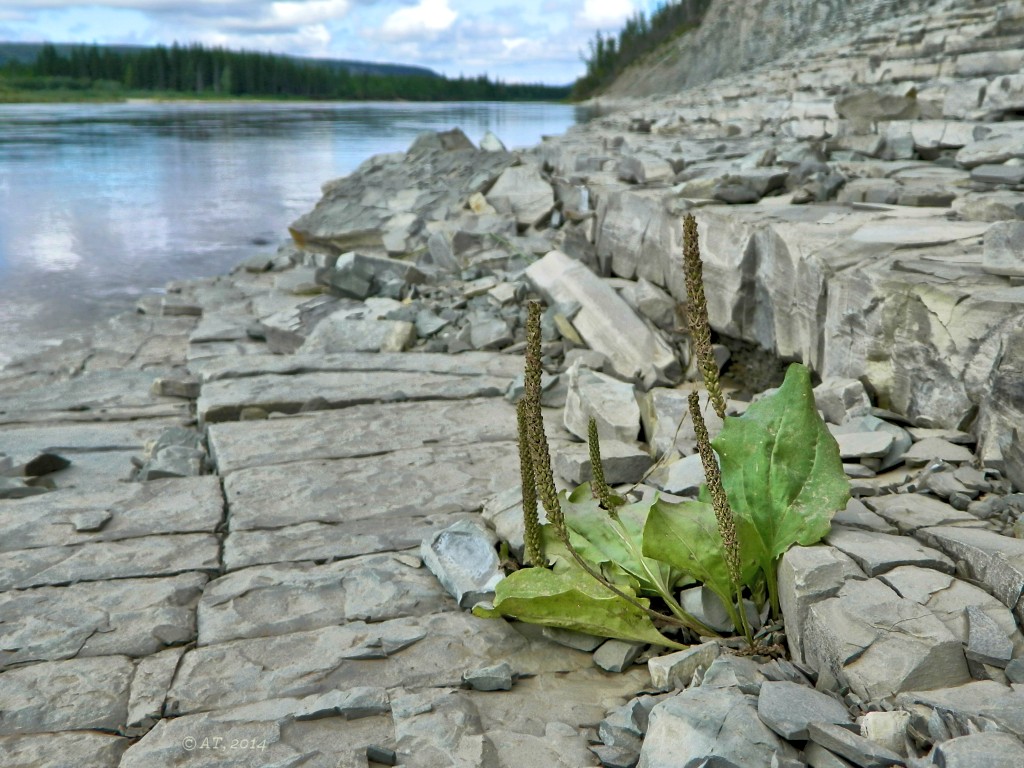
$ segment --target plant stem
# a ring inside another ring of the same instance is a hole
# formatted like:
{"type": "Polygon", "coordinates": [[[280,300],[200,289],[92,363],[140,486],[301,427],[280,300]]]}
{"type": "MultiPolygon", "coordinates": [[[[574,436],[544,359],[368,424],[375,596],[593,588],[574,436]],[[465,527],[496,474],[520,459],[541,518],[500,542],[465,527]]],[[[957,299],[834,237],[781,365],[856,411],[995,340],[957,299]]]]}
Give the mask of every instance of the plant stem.
{"type": "Polygon", "coordinates": [[[699,248],[697,222],[691,213],[684,216],[684,241],[683,266],[688,299],[687,307],[689,331],[698,365],[715,412],[722,419],[725,414],[725,404],[718,376],[718,367],[714,357],[711,341],[710,327],[702,275],[703,269],[699,248]]]}
{"type": "Polygon", "coordinates": [[[517,404],[518,443],[520,464],[524,527],[525,558],[528,564],[539,567],[545,567],[538,515],[536,484],[530,450],[528,412],[528,402],[522,398],[517,404]]]}

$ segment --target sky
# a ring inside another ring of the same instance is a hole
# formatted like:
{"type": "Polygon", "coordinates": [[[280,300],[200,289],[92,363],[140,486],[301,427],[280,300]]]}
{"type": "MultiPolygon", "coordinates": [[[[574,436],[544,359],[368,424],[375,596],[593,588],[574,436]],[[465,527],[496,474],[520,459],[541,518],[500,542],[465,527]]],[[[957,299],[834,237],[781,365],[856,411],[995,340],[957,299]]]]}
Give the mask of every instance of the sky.
{"type": "Polygon", "coordinates": [[[655,0],[93,0],[0,0],[0,41],[152,45],[195,42],[231,48],[306,56],[422,65],[449,77],[485,75],[509,82],[569,83],[584,72],[581,56],[597,31],[616,33],[627,18],[638,10],[653,11],[655,0]]]}

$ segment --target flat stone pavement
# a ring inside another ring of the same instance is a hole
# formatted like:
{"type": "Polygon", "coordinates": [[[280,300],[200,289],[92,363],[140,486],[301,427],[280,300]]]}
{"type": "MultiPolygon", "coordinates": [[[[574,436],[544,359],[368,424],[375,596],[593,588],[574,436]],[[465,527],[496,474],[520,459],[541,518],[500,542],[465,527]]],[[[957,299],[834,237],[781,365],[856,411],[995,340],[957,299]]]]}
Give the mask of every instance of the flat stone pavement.
{"type": "MultiPolygon", "coordinates": [[[[461,519],[477,517],[483,499],[518,482],[514,408],[501,396],[522,367],[519,356],[402,354],[400,363],[375,354],[323,355],[312,367],[284,364],[242,333],[273,286],[273,276],[242,273],[185,286],[171,311],[144,300],[140,313],[120,316],[83,343],[69,343],[0,372],[0,450],[17,460],[50,451],[71,460],[71,466],[45,476],[57,489],[39,495],[0,501],[0,766],[94,768],[264,766],[330,768],[369,765],[366,749],[394,750],[401,765],[585,766],[599,763],[586,744],[602,717],[650,684],[646,665],[615,675],[597,669],[590,654],[550,642],[536,627],[476,619],[458,607],[418,558],[422,538],[461,519]],[[214,475],[128,483],[132,462],[168,428],[195,423],[196,402],[152,394],[153,380],[188,382],[203,378],[197,413],[205,419],[214,475]],[[482,692],[461,687],[464,673],[508,661],[517,680],[510,691],[482,692]],[[236,421],[252,405],[271,418],[236,421]]],[[[279,304],[305,300],[278,294],[279,304]]]]}

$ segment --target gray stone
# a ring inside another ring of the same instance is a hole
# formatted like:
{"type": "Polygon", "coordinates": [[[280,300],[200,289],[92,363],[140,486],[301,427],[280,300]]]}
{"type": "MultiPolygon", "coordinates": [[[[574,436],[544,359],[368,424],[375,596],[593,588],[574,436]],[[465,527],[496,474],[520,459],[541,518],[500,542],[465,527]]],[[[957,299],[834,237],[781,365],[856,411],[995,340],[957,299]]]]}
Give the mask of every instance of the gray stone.
{"type": "Polygon", "coordinates": [[[834,697],[803,685],[786,681],[766,681],[760,685],[757,707],[758,715],[762,722],[783,738],[790,740],[808,740],[808,723],[850,723],[852,720],[846,706],[834,697]]]}
{"type": "Polygon", "coordinates": [[[904,764],[902,756],[841,726],[828,723],[811,722],[808,727],[809,736],[812,741],[845,758],[862,768],[883,768],[887,766],[904,764]]]}
{"type": "Polygon", "coordinates": [[[752,698],[732,689],[699,687],[687,690],[660,703],[651,712],[649,728],[642,749],[638,768],[675,768],[692,765],[701,765],[704,758],[711,758],[707,765],[770,766],[774,758],[796,758],[797,752],[793,747],[780,739],[758,718],[752,698]],[[716,757],[729,763],[715,762],[716,757]]]}
{"type": "Polygon", "coordinates": [[[131,579],[75,584],[64,587],[42,587],[30,590],[0,593],[0,608],[5,620],[0,626],[0,669],[32,661],[54,661],[68,658],[110,655],[144,656],[155,653],[168,644],[189,642],[195,638],[195,607],[207,578],[204,574],[191,573],[165,579],[131,579]]]}
{"type": "Polygon", "coordinates": [[[814,604],[809,608],[803,628],[803,654],[808,664],[817,669],[820,685],[847,685],[857,696],[866,701],[893,695],[901,691],[955,685],[968,681],[969,676],[960,641],[937,618],[913,601],[901,598],[877,579],[865,581],[847,581],[836,596],[814,604]]]}
{"type": "MultiPolygon", "coordinates": [[[[385,522],[385,518],[409,518],[417,515],[473,512],[479,508],[481,492],[499,490],[518,480],[519,470],[514,439],[510,434],[504,441],[494,441],[476,448],[460,443],[372,452],[365,456],[318,461],[307,461],[241,470],[225,478],[228,499],[232,506],[232,532],[275,528],[315,521],[335,525],[349,525],[361,520],[385,522]],[[400,495],[390,495],[392,473],[401,475],[408,484],[408,490],[400,495]],[[366,490],[380,487],[377,503],[367,505],[366,490]],[[280,498],[288,498],[292,503],[281,503],[280,498]]],[[[562,441],[552,440],[553,450],[561,449],[562,441]]]]}
{"type": "Polygon", "coordinates": [[[177,480],[161,480],[143,484],[123,484],[100,491],[79,492],[67,490],[32,499],[27,499],[0,508],[0,552],[138,538],[160,534],[213,532],[220,523],[223,510],[223,499],[217,478],[208,477],[177,480]]]}
{"type": "Polygon", "coordinates": [[[554,194],[550,184],[542,177],[536,165],[522,165],[506,169],[486,195],[488,201],[499,213],[512,215],[520,226],[527,227],[538,223],[548,215],[554,204],[554,194]]]}
{"type": "Polygon", "coordinates": [[[606,355],[616,373],[629,381],[639,374],[650,386],[660,381],[670,381],[682,376],[681,365],[665,342],[655,335],[617,293],[583,264],[558,251],[553,251],[527,267],[526,277],[551,305],[578,303],[581,308],[572,321],[582,338],[593,349],[606,355]]]}
{"type": "MultiPolygon", "coordinates": [[[[694,452],[697,443],[692,422],[689,416],[688,391],[680,389],[670,389],[658,387],[638,396],[641,420],[647,441],[659,458],[675,449],[684,455],[694,452]]],[[[699,404],[709,435],[713,438],[720,432],[723,422],[711,406],[707,392],[701,388],[699,395],[699,404]]]]}
{"type": "Polygon", "coordinates": [[[618,178],[626,182],[640,184],[666,182],[674,178],[675,172],[671,164],[665,159],[647,154],[622,157],[617,164],[615,170],[618,178]]]}
{"type": "Polygon", "coordinates": [[[479,146],[481,150],[489,152],[503,152],[507,151],[502,141],[491,131],[487,130],[480,142],[479,146]]]}
{"type": "Polygon", "coordinates": [[[940,551],[922,545],[913,539],[886,534],[864,532],[833,526],[832,530],[826,538],[826,542],[851,557],[868,576],[875,576],[902,565],[914,565],[931,568],[950,574],[954,572],[954,563],[940,551]]]}
{"type": "Polygon", "coordinates": [[[943,526],[919,529],[915,534],[921,541],[942,551],[955,560],[963,562],[967,575],[978,582],[1005,605],[1016,612],[1018,620],[1022,619],[1019,602],[1024,582],[1024,541],[1008,537],[986,530],[943,526]]]}
{"type": "Polygon", "coordinates": [[[274,375],[253,376],[245,379],[216,381],[205,385],[197,404],[201,420],[208,423],[236,420],[244,407],[259,407],[268,412],[296,413],[308,403],[318,404],[317,410],[344,408],[367,403],[391,403],[412,400],[463,400],[478,397],[499,397],[507,388],[509,380],[487,376],[461,376],[426,372],[418,373],[399,371],[388,373],[350,372],[320,372],[288,376],[274,375]]]}
{"type": "Polygon", "coordinates": [[[698,667],[707,668],[720,654],[720,645],[713,640],[699,645],[694,645],[687,649],[652,658],[647,662],[652,684],[656,690],[668,690],[687,687],[698,667]]]}
{"type": "MultiPolygon", "coordinates": [[[[902,462],[904,453],[912,446],[913,441],[911,435],[901,427],[870,414],[856,416],[851,413],[848,422],[832,429],[834,435],[849,432],[877,432],[890,434],[894,438],[890,450],[880,458],[878,467],[879,471],[888,469],[902,462]]],[[[860,409],[855,407],[854,412],[860,409]]]]}
{"type": "Polygon", "coordinates": [[[467,672],[463,675],[463,679],[470,688],[480,691],[504,691],[511,690],[513,682],[513,669],[506,661],[501,663],[467,672]]]}
{"type": "Polygon", "coordinates": [[[801,663],[805,660],[803,638],[803,630],[810,608],[824,599],[835,596],[848,579],[866,578],[863,572],[849,556],[835,548],[822,544],[808,547],[793,546],[780,559],[778,570],[778,586],[780,603],[787,631],[787,640],[793,660],[801,663]]]}
{"type": "Polygon", "coordinates": [[[109,734],[93,732],[65,732],[61,733],[30,734],[0,737],[0,763],[9,768],[36,768],[41,765],[56,768],[82,768],[86,766],[100,768],[116,768],[120,763],[121,757],[129,745],[128,739],[109,734]]]}
{"type": "Polygon", "coordinates": [[[978,521],[972,514],[957,510],[945,502],[927,495],[912,493],[900,493],[884,496],[877,496],[866,499],[865,503],[880,516],[898,528],[901,533],[911,534],[921,528],[946,525],[975,525],[978,521]]]}
{"type": "Polygon", "coordinates": [[[902,597],[913,600],[926,607],[966,646],[969,641],[967,615],[964,607],[972,607],[988,616],[1001,629],[1001,637],[1007,640],[1017,652],[1024,652],[1024,639],[1009,608],[979,587],[946,574],[930,569],[911,566],[902,566],[878,577],[902,597]]]}
{"type": "Polygon", "coordinates": [[[220,566],[220,545],[216,537],[208,534],[179,534],[87,543],[76,546],[59,546],[11,551],[0,554],[0,590],[17,589],[82,581],[149,576],[167,576],[190,571],[217,571],[220,566]]]}
{"type": "Polygon", "coordinates": [[[568,389],[564,414],[564,424],[567,430],[585,441],[588,435],[588,422],[591,417],[597,421],[598,436],[626,443],[634,443],[638,435],[640,422],[640,411],[634,396],[632,385],[602,374],[574,365],[568,371],[568,389]]]}
{"type": "Polygon", "coordinates": [[[242,638],[264,637],[314,629],[355,621],[377,622],[402,617],[444,612],[455,608],[455,604],[428,570],[419,566],[418,557],[410,564],[407,556],[387,553],[353,558],[323,565],[299,564],[277,564],[247,568],[230,573],[208,583],[198,607],[199,645],[207,645],[242,638]],[[289,606],[287,611],[279,609],[283,605],[289,606]]]}
{"type": "Polygon", "coordinates": [[[132,679],[127,708],[126,735],[137,736],[146,733],[162,718],[164,701],[181,657],[185,649],[180,647],[165,650],[146,657],[137,663],[135,673],[132,679]]]}
{"type": "MultiPolygon", "coordinates": [[[[991,135],[985,139],[971,142],[958,151],[956,155],[957,162],[965,168],[973,169],[995,167],[1000,167],[1007,161],[1013,158],[1024,156],[1024,142],[1012,136],[1002,135],[991,135]]],[[[973,178],[978,179],[976,175],[972,174],[973,178]]]]}
{"type": "Polygon", "coordinates": [[[751,658],[732,655],[724,655],[715,659],[707,669],[700,687],[717,688],[735,688],[745,694],[757,696],[765,679],[760,665],[751,658]]]}
{"type": "Polygon", "coordinates": [[[679,321],[677,314],[677,303],[671,296],[659,287],[645,278],[641,277],[630,292],[623,291],[622,294],[631,305],[641,314],[663,330],[671,330],[676,327],[679,321]]]}
{"type": "Polygon", "coordinates": [[[493,534],[489,534],[473,523],[462,520],[424,540],[420,552],[424,564],[463,608],[470,608],[477,603],[493,598],[494,589],[504,576],[494,547],[495,543],[493,534]]]}
{"type": "Polygon", "coordinates": [[[982,182],[990,184],[1002,184],[1014,186],[1024,183],[1024,167],[996,164],[983,164],[972,168],[971,177],[973,181],[982,182]]]}
{"type": "Polygon", "coordinates": [[[7,670],[2,675],[3,684],[0,688],[0,735],[69,730],[102,730],[122,734],[126,725],[129,688],[134,671],[134,664],[124,656],[104,656],[93,658],[48,662],[7,670]]]}
{"type": "Polygon", "coordinates": [[[897,709],[896,711],[869,711],[859,718],[861,735],[870,740],[904,757],[907,756],[908,728],[911,714],[897,709]]]}
{"type": "Polygon", "coordinates": [[[500,317],[487,313],[478,313],[470,314],[468,321],[470,332],[470,342],[473,348],[479,350],[496,350],[509,346],[513,341],[513,335],[507,322],[500,317]]]}
{"type": "Polygon", "coordinates": [[[1024,197],[1021,193],[1007,190],[998,190],[989,192],[968,192],[956,199],[952,204],[953,211],[967,220],[988,221],[996,222],[1005,220],[1024,219],[1024,197]]]}
{"type": "Polygon", "coordinates": [[[971,660],[1004,668],[1011,658],[1014,650],[1013,643],[1008,639],[1003,628],[978,606],[968,605],[966,610],[968,629],[968,639],[965,655],[971,660]]]}
{"type": "Polygon", "coordinates": [[[903,457],[908,466],[920,466],[935,461],[942,461],[952,463],[961,463],[973,461],[973,456],[971,451],[961,445],[957,445],[940,438],[928,437],[917,442],[905,453],[903,457]]]}
{"type": "Polygon", "coordinates": [[[666,492],[679,495],[690,495],[695,494],[706,480],[702,461],[699,454],[693,454],[661,466],[652,473],[648,480],[655,487],[666,492]]]}
{"type": "Polygon", "coordinates": [[[856,432],[835,435],[839,448],[841,459],[860,459],[870,457],[880,458],[886,455],[892,447],[894,439],[891,434],[884,432],[856,432]]]}
{"type": "Polygon", "coordinates": [[[834,424],[841,424],[847,421],[852,417],[869,413],[871,405],[863,383],[855,379],[830,379],[823,382],[813,389],[815,403],[824,416],[825,420],[834,424]]]}
{"type": "Polygon", "coordinates": [[[835,108],[840,117],[867,123],[882,120],[903,120],[916,118],[920,110],[915,96],[901,94],[895,91],[889,92],[880,88],[861,87],[860,89],[842,96],[836,100],[835,108]]]}
{"type": "Polygon", "coordinates": [[[591,634],[558,627],[544,626],[541,630],[541,635],[545,638],[562,646],[589,653],[594,651],[603,643],[604,638],[591,634]]]}
{"type": "Polygon", "coordinates": [[[25,480],[20,478],[0,477],[0,499],[9,500],[22,499],[47,493],[50,490],[44,486],[35,486],[31,485],[25,480]]]}
{"type": "Polygon", "coordinates": [[[997,732],[982,732],[955,738],[935,745],[930,757],[932,763],[943,768],[1013,768],[1024,764],[1024,744],[1017,738],[1009,734],[997,732]]]}
{"type": "Polygon", "coordinates": [[[915,704],[922,704],[938,712],[944,722],[953,728],[952,736],[966,735],[980,729],[1005,731],[1020,739],[1024,738],[1024,693],[991,680],[969,682],[962,685],[931,690],[919,690],[900,694],[895,701],[898,707],[907,708],[915,704]]]}
{"type": "Polygon", "coordinates": [[[883,518],[870,510],[859,499],[851,498],[848,502],[846,507],[835,514],[832,520],[833,524],[849,528],[871,531],[888,534],[898,533],[898,529],[883,518]]]}
{"type": "MultiPolygon", "coordinates": [[[[600,440],[601,459],[605,480],[610,485],[638,482],[653,462],[649,455],[633,443],[626,443],[616,440],[600,440]]],[[[559,449],[554,455],[554,471],[561,477],[575,485],[592,480],[593,474],[588,446],[572,442],[559,449]]]]}
{"type": "Polygon", "coordinates": [[[993,224],[985,234],[982,267],[984,271],[991,274],[1018,277],[1024,276],[1024,256],[1021,251],[1024,246],[1024,222],[1014,221],[998,221],[993,224]]]}
{"type": "Polygon", "coordinates": [[[815,742],[811,741],[806,744],[803,751],[805,761],[810,768],[852,768],[852,764],[815,742]]]}
{"type": "Polygon", "coordinates": [[[647,645],[643,643],[636,643],[615,639],[611,639],[604,642],[594,653],[594,663],[602,669],[609,672],[620,673],[631,666],[647,645]]]}

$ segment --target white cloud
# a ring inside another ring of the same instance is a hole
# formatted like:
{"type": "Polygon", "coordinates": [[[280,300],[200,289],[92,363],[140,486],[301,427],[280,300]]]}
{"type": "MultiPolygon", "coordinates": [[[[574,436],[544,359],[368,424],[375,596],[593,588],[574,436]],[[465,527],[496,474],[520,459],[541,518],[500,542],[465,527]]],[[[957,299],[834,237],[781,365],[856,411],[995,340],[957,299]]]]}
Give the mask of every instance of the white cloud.
{"type": "Polygon", "coordinates": [[[448,30],[454,23],[458,14],[448,6],[448,0],[420,0],[419,4],[412,7],[400,8],[386,18],[381,30],[385,36],[393,38],[403,38],[419,36],[426,32],[433,33],[448,30]]]}
{"type": "Polygon", "coordinates": [[[286,25],[304,26],[342,18],[348,13],[350,6],[349,0],[309,0],[305,2],[290,0],[270,3],[269,16],[278,23],[286,25]]]}
{"type": "Polygon", "coordinates": [[[636,9],[632,0],[585,0],[583,9],[577,14],[576,19],[578,25],[589,29],[602,29],[612,31],[616,31],[623,26],[626,20],[634,13],[636,9]]]}

